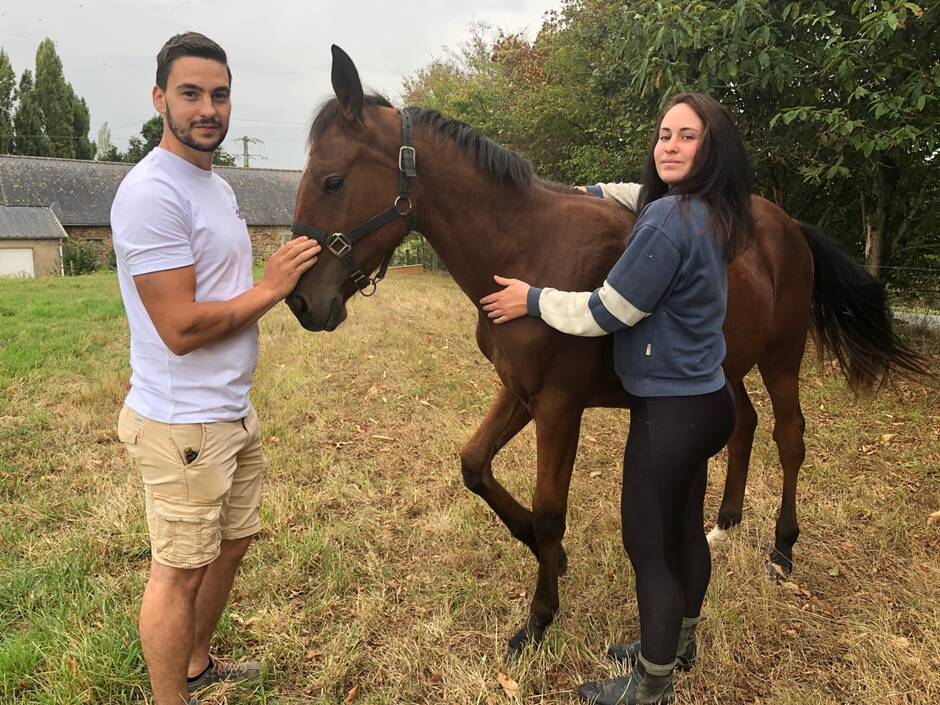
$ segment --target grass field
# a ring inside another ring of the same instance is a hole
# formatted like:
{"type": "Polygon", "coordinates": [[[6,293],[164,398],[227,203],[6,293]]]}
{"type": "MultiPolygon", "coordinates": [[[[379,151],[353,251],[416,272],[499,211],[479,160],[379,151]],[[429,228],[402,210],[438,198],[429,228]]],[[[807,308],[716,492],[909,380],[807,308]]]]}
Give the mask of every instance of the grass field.
{"type": "MultiPolygon", "coordinates": [[[[605,644],[637,635],[632,575],[619,539],[619,464],[627,413],[593,410],[587,413],[572,488],[566,545],[572,564],[561,584],[562,610],[543,647],[507,669],[501,664],[507,638],[524,619],[535,575],[535,563],[483,503],[462,486],[457,453],[483,416],[498,382],[473,343],[474,308],[447,278],[425,275],[390,279],[375,299],[353,301],[349,320],[335,334],[306,334],[282,305],[264,319],[254,397],[262,422],[269,463],[261,534],[246,560],[216,642],[221,653],[261,659],[266,673],[258,686],[210,689],[203,703],[574,703],[576,683],[617,673],[602,657],[605,644]]],[[[803,386],[808,450],[797,499],[802,529],[792,582],[775,585],[762,576],[782,484],[769,426],[769,401],[756,379],[748,381],[760,419],[742,525],[714,553],[714,573],[702,624],[699,667],[677,683],[681,703],[808,705],[835,703],[921,704],[940,703],[940,526],[926,521],[940,506],[940,393],[903,382],[871,399],[855,400],[828,364],[820,370],[808,354],[803,386]]],[[[127,330],[113,273],[73,278],[0,282],[0,702],[6,704],[145,703],[149,692],[136,633],[136,614],[149,560],[140,484],[115,436],[116,417],[127,388],[127,330]]],[[[518,497],[532,494],[534,438],[530,427],[495,460],[496,473],[518,497]]],[[[723,481],[723,458],[713,465],[705,516],[714,518],[723,481]]],[[[911,337],[940,371],[937,338],[911,337]]]]}

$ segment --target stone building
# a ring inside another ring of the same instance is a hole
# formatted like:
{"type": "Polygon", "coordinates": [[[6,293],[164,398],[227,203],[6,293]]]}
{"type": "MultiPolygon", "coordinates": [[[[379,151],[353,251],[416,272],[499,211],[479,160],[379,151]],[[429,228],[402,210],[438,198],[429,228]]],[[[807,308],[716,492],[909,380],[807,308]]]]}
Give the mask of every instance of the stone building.
{"type": "MultiPolygon", "coordinates": [[[[23,251],[32,249],[41,262],[34,265],[34,275],[59,272],[59,267],[48,266],[48,249],[59,246],[53,235],[59,234],[48,217],[58,221],[70,241],[92,242],[102,263],[109,261],[111,254],[110,208],[118,186],[133,165],[129,164],[52,158],[0,155],[0,210],[6,211],[4,230],[0,236],[0,273],[5,261],[9,267],[20,266],[27,258],[23,251]],[[28,215],[21,208],[39,209],[28,215]],[[17,249],[16,254],[2,252],[17,249]],[[42,231],[42,239],[34,234],[42,231]]],[[[240,207],[245,214],[256,259],[264,259],[284,240],[290,236],[290,226],[301,171],[213,167],[233,188],[240,207]]]]}
{"type": "Polygon", "coordinates": [[[68,235],[52,211],[46,207],[16,206],[0,205],[0,276],[29,278],[57,274],[61,273],[61,244],[68,235]]]}

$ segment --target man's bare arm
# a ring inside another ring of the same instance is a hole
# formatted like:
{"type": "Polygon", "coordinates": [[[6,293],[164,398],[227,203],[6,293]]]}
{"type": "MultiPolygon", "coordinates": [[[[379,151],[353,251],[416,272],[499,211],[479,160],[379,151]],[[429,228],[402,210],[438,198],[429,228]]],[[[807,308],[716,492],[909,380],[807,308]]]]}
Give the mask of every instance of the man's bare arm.
{"type": "Polygon", "coordinates": [[[302,237],[290,241],[277,250],[266,263],[264,276],[254,287],[230,300],[218,302],[195,302],[196,283],[194,266],[190,266],[138,275],[133,278],[141,300],[162,340],[174,354],[183,355],[209,344],[227,338],[259,320],[261,316],[290,293],[303,273],[315,264],[320,247],[315,241],[302,237]]]}

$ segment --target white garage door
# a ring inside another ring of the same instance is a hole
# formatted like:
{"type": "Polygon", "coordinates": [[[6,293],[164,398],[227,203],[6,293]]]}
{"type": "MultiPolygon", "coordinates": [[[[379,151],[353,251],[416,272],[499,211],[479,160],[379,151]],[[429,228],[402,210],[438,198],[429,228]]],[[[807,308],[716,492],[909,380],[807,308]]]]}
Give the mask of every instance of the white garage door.
{"type": "Polygon", "coordinates": [[[33,261],[33,250],[30,248],[20,248],[16,249],[0,249],[0,276],[13,277],[22,277],[33,278],[35,275],[33,261]]]}

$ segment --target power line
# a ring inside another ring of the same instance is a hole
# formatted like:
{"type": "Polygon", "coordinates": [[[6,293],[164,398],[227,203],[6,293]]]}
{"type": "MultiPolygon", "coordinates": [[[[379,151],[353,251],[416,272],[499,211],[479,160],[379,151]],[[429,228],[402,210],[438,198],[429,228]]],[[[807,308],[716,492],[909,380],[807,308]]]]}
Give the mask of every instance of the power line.
{"type": "Polygon", "coordinates": [[[111,128],[109,129],[115,130],[142,125],[144,121],[143,122],[139,121],[134,121],[136,122],[129,123],[111,128]]]}
{"type": "Polygon", "coordinates": [[[242,157],[243,155],[243,168],[250,168],[249,159],[250,157],[254,157],[262,159],[266,159],[263,155],[249,154],[248,147],[249,143],[256,144],[263,144],[263,140],[255,138],[251,138],[247,136],[242,136],[244,137],[234,139],[235,142],[242,142],[243,148],[242,157]]]}
{"type": "Polygon", "coordinates": [[[34,134],[30,134],[22,135],[14,132],[14,137],[41,138],[45,137],[51,139],[72,139],[77,140],[82,138],[81,136],[71,135],[56,135],[34,134]]]}
{"type": "Polygon", "coordinates": [[[268,124],[291,125],[307,125],[307,122],[282,121],[272,120],[256,119],[233,117],[230,122],[246,122],[268,124]]]}
{"type": "MultiPolygon", "coordinates": [[[[309,124],[307,121],[286,121],[259,119],[236,117],[232,117],[230,122],[235,123],[244,122],[262,124],[301,126],[305,126],[309,124]]],[[[141,120],[110,128],[113,130],[118,130],[143,124],[146,120],[141,120]]]]}

